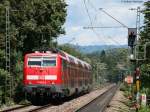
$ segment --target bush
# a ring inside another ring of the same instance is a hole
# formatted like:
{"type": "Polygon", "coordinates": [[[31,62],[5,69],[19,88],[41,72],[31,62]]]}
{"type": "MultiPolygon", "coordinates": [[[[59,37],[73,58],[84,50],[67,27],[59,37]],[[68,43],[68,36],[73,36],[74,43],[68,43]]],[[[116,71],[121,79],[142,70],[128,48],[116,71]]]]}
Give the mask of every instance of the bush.
{"type": "Polygon", "coordinates": [[[8,84],[5,88],[5,82],[6,78],[7,78],[9,79],[7,80],[9,83],[10,79],[10,78],[7,77],[9,77],[10,75],[8,72],[3,69],[0,69],[0,100],[1,102],[0,103],[3,103],[1,104],[6,103],[10,101],[9,96],[10,98],[10,89],[8,84]],[[5,89],[6,87],[6,91],[5,89]],[[6,98],[6,99],[5,100],[5,98],[6,98]]]}
{"type": "Polygon", "coordinates": [[[141,93],[146,93],[144,94],[149,95],[150,93],[150,88],[143,87],[141,90],[141,93]]]}
{"type": "Polygon", "coordinates": [[[128,87],[129,89],[128,85],[124,84],[121,84],[120,89],[120,91],[128,91],[128,87]]]}
{"type": "Polygon", "coordinates": [[[148,107],[140,107],[142,108],[138,111],[141,112],[150,112],[150,107],[146,106],[148,107]]]}

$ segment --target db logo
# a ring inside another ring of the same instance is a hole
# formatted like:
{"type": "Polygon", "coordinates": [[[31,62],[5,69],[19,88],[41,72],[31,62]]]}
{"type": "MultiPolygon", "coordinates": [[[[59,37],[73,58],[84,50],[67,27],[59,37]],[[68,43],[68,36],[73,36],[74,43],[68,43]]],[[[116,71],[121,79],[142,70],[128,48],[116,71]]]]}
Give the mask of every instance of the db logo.
{"type": "Polygon", "coordinates": [[[40,81],[41,80],[44,80],[45,78],[45,76],[39,76],[40,81]]]}

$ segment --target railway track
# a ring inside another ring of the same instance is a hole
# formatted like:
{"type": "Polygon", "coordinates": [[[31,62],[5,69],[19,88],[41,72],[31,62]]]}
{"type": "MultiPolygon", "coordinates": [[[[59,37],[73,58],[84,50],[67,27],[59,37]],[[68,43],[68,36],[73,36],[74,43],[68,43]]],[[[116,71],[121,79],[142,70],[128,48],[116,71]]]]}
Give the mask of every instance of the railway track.
{"type": "Polygon", "coordinates": [[[23,108],[27,108],[31,106],[31,104],[25,104],[27,105],[16,106],[18,107],[13,107],[3,110],[0,111],[1,112],[9,112],[22,109],[23,108]]]}
{"type": "Polygon", "coordinates": [[[114,86],[106,91],[104,93],[97,97],[93,100],[80,108],[75,111],[76,112],[102,112],[106,109],[109,104],[109,103],[115,94],[118,88],[118,85],[114,86]]]}
{"type": "Polygon", "coordinates": [[[37,111],[41,112],[40,111],[51,107],[52,105],[51,104],[47,104],[47,105],[37,107],[37,108],[27,111],[30,112],[39,112],[37,111]]]}
{"type": "Polygon", "coordinates": [[[50,107],[50,104],[47,105],[41,106],[40,106],[26,105],[12,108],[1,111],[4,112],[32,112],[37,111],[41,109],[43,109],[47,107],[50,107]]]}
{"type": "MultiPolygon", "coordinates": [[[[94,100],[89,101],[85,101],[88,103],[84,103],[84,107],[82,103],[82,102],[86,100],[88,100],[86,99],[90,97],[85,95],[89,95],[87,94],[84,95],[76,98],[75,99],[71,99],[61,104],[57,105],[49,104],[42,106],[25,105],[23,106],[18,107],[5,110],[3,111],[6,112],[45,112],[49,111],[56,112],[98,112],[93,109],[93,108],[97,108],[95,109],[98,110],[100,108],[104,110],[104,108],[108,105],[107,101],[108,102],[110,101],[114,94],[117,89],[117,86],[112,86],[107,88],[108,87],[103,88],[100,94],[101,95],[97,95],[94,99],[94,100]],[[96,104],[95,102],[95,105],[90,107],[91,103],[96,101],[96,100],[100,98],[104,99],[106,99],[102,101],[103,103],[98,103],[96,104]],[[110,92],[112,94],[107,94],[110,92]],[[99,108],[97,106],[98,104],[99,108]],[[106,90],[103,90],[104,89],[106,90]],[[109,98],[109,101],[108,100],[109,98]],[[80,107],[82,108],[79,108],[80,107]]],[[[92,95],[92,91],[91,93],[88,94],[92,95]]],[[[94,90],[97,91],[99,90],[94,90]]],[[[97,94],[99,93],[95,93],[97,94]]],[[[100,112],[102,112],[101,110],[100,112]]]]}

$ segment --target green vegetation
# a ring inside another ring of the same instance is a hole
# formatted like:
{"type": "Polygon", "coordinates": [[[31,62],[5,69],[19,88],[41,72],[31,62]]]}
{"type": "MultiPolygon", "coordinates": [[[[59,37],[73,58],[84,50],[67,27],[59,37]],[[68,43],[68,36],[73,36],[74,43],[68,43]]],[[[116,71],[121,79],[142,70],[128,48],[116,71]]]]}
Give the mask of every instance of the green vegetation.
{"type": "MultiPolygon", "coordinates": [[[[66,10],[66,6],[67,6],[64,0],[1,0],[0,5],[0,98],[4,100],[4,97],[9,97],[9,92],[10,88],[6,89],[9,91],[5,91],[6,83],[5,84],[6,77],[8,81],[8,82],[12,82],[9,80],[13,79],[13,85],[14,89],[12,94],[12,98],[17,102],[18,102],[23,99],[22,86],[22,79],[23,75],[22,71],[23,67],[23,58],[24,54],[28,52],[32,52],[32,50],[42,48],[53,47],[57,45],[55,41],[60,34],[65,34],[65,29],[64,31],[63,25],[65,22],[67,13],[66,10]],[[9,32],[11,45],[11,78],[7,77],[8,75],[8,73],[4,70],[5,68],[5,34],[6,19],[5,14],[6,16],[6,7],[10,8],[9,9],[10,15],[10,27],[9,32]]],[[[0,100],[1,102],[0,103],[6,103],[9,101],[0,100]]]]}
{"type": "MultiPolygon", "coordinates": [[[[140,35],[141,39],[140,37],[140,42],[143,46],[146,42],[150,42],[150,2],[148,1],[144,4],[145,6],[145,10],[143,11],[144,17],[144,25],[140,35]]],[[[142,87],[141,85],[142,89],[141,87],[142,90],[140,91],[145,92],[148,94],[146,95],[150,95],[150,88],[149,84],[150,80],[150,60],[147,59],[146,61],[142,62],[140,67],[141,69],[141,75],[142,87]]],[[[150,51],[149,54],[148,52],[146,52],[150,55],[150,51]]]]}
{"type": "Polygon", "coordinates": [[[91,64],[93,67],[93,72],[96,78],[97,76],[98,78],[97,73],[97,69],[100,76],[101,77],[103,78],[101,79],[106,79],[106,81],[112,82],[116,82],[121,79],[122,79],[124,74],[122,73],[126,70],[127,66],[127,49],[123,48],[114,48],[116,49],[112,49],[104,51],[104,50],[101,52],[96,52],[88,55],[88,56],[91,60],[91,64]]]}
{"type": "Polygon", "coordinates": [[[146,106],[147,107],[140,107],[142,108],[138,111],[141,112],[150,112],[150,107],[146,106]]]}
{"type": "MultiPolygon", "coordinates": [[[[132,69],[133,73],[132,71],[133,76],[136,75],[134,70],[133,70],[135,67],[136,66],[132,66],[136,63],[137,64],[135,65],[140,67],[140,78],[141,82],[140,87],[140,93],[146,93],[146,94],[149,98],[150,94],[150,88],[149,84],[150,80],[150,58],[149,60],[146,56],[146,60],[141,60],[143,61],[136,60],[136,61],[133,65],[132,61],[130,67],[132,69]]],[[[150,42],[150,2],[148,1],[144,3],[145,8],[144,9],[146,10],[142,11],[144,15],[144,25],[141,29],[140,36],[138,43],[137,47],[138,46],[142,46],[138,50],[138,52],[142,52],[144,51],[143,46],[146,45],[146,43],[150,42]]],[[[148,112],[150,111],[150,107],[148,106],[146,107],[141,107],[139,111],[140,112],[148,112]]],[[[129,92],[129,90],[125,91],[125,95],[129,96],[132,93],[132,94],[136,92],[135,87],[134,89],[135,83],[132,90],[133,92],[129,92]]],[[[148,49],[146,52],[146,55],[150,55],[150,53],[148,49]]],[[[134,98],[131,100],[135,100],[136,98],[136,94],[133,95],[134,98]]],[[[144,54],[141,55],[144,57],[144,54]]],[[[136,78],[135,76],[134,78],[136,78]]]]}
{"type": "Polygon", "coordinates": [[[85,55],[75,49],[72,45],[68,44],[64,44],[66,45],[59,45],[58,48],[74,56],[80,58],[78,59],[82,59],[86,56],[85,55]]]}

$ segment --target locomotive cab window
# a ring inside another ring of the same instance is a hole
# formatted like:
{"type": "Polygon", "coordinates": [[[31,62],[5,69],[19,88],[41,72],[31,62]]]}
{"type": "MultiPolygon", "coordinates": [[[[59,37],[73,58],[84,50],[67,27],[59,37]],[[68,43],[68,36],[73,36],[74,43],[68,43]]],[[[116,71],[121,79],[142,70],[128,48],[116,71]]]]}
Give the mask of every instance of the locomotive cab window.
{"type": "Polygon", "coordinates": [[[28,66],[29,66],[33,67],[31,66],[36,67],[36,66],[39,67],[49,67],[50,66],[51,67],[56,66],[56,58],[54,57],[55,58],[51,57],[29,57],[28,60],[28,66]]]}
{"type": "Polygon", "coordinates": [[[49,57],[51,58],[45,57],[44,56],[42,66],[46,67],[49,66],[56,66],[56,58],[53,58],[49,57]]]}
{"type": "Polygon", "coordinates": [[[39,57],[32,57],[28,58],[28,66],[41,66],[41,58],[39,57]]]}

